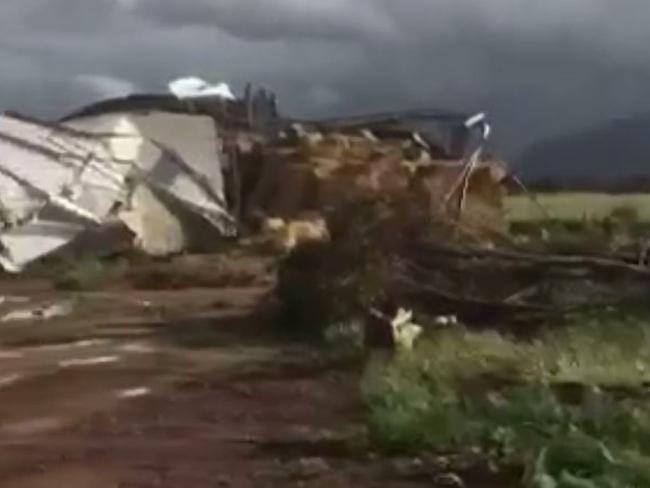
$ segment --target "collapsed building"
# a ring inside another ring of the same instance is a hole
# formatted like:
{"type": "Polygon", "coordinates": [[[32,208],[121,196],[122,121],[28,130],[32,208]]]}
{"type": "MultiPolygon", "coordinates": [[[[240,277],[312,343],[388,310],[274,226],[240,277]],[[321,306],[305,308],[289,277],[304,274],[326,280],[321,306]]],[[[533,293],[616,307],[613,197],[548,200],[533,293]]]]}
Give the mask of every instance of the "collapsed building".
{"type": "MultiPolygon", "coordinates": [[[[501,205],[507,176],[504,164],[496,161],[486,161],[483,153],[490,130],[484,117],[470,118],[462,115],[427,111],[418,111],[314,122],[290,122],[261,148],[261,157],[250,165],[258,172],[246,193],[244,214],[278,217],[291,221],[309,214],[317,214],[339,205],[342,201],[369,196],[399,196],[412,201],[432,217],[454,220],[461,224],[495,230],[503,228],[504,223],[501,205]]],[[[247,174],[246,164],[241,164],[247,174]]]]}
{"type": "Polygon", "coordinates": [[[180,96],[176,93],[153,95],[134,95],[88,105],[52,123],[9,112],[0,115],[0,266],[16,273],[32,262],[73,245],[91,246],[108,245],[114,235],[125,236],[129,244],[155,257],[208,248],[220,239],[237,236],[249,223],[260,218],[278,218],[289,221],[320,211],[360,192],[414,192],[427,198],[421,202],[433,212],[478,216],[481,222],[498,222],[505,170],[497,163],[487,162],[483,151],[490,130],[484,118],[442,112],[420,111],[316,121],[299,120],[279,114],[273,94],[248,87],[242,99],[233,99],[222,86],[216,91],[205,90],[200,96],[180,96]],[[90,241],[87,237],[98,233],[103,237],[90,241]]]}

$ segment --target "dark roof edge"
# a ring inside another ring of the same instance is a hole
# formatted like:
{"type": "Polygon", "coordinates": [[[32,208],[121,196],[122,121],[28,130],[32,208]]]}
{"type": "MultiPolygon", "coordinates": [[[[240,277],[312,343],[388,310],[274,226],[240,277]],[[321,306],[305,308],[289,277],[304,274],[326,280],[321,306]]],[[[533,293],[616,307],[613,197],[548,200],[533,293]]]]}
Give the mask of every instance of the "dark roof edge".
{"type": "Polygon", "coordinates": [[[176,111],[189,111],[188,105],[171,94],[159,93],[151,93],[149,94],[136,94],[123,97],[111,98],[92,103],[84,106],[60,118],[57,122],[64,122],[79,118],[102,115],[110,113],[157,110],[178,112],[176,111]]]}
{"type": "MultiPolygon", "coordinates": [[[[58,122],[64,122],[72,119],[118,112],[156,110],[178,112],[198,112],[191,107],[220,102],[224,101],[216,97],[187,101],[181,100],[172,94],[164,93],[143,93],[108,99],[86,105],[60,118],[58,122]]],[[[278,117],[284,123],[300,123],[310,125],[349,125],[353,126],[373,123],[396,122],[405,118],[463,122],[475,114],[435,108],[398,110],[374,113],[364,113],[327,118],[307,118],[283,116],[278,117]]],[[[230,103],[244,102],[244,100],[238,100],[234,102],[225,102],[230,103]]]]}
{"type": "Polygon", "coordinates": [[[302,123],[308,125],[330,125],[334,126],[347,125],[353,126],[376,123],[397,122],[405,118],[413,119],[451,121],[464,122],[474,114],[458,112],[449,110],[429,108],[419,109],[399,110],[383,112],[360,114],[330,118],[316,119],[308,119],[292,118],[286,120],[292,123],[302,123]]]}
{"type": "Polygon", "coordinates": [[[4,116],[27,123],[39,126],[73,136],[89,139],[98,139],[114,137],[129,137],[128,135],[109,132],[91,132],[73,128],[63,124],[63,122],[54,121],[55,122],[43,120],[35,117],[29,116],[13,111],[5,111],[4,116]]]}

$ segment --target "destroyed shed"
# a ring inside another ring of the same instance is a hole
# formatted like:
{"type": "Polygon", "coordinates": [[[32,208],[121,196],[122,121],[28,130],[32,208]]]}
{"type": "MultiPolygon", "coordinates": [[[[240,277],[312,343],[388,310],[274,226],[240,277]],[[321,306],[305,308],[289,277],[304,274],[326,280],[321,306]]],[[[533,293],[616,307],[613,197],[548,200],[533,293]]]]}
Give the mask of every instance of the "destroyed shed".
{"type": "Polygon", "coordinates": [[[371,197],[399,197],[418,207],[434,220],[451,220],[483,230],[501,231],[505,229],[502,207],[507,172],[502,162],[486,160],[483,153],[490,129],[482,114],[476,117],[435,111],[417,111],[319,121],[285,121],[274,138],[269,139],[252,161],[243,158],[240,162],[245,186],[249,190],[244,197],[244,215],[251,219],[267,218],[280,219],[290,222],[318,214],[322,215],[349,200],[371,197]]]}
{"type": "Polygon", "coordinates": [[[226,85],[206,86],[191,78],[170,83],[170,94],[138,95],[102,101],[82,108],[52,123],[12,113],[0,116],[0,247],[0,266],[17,273],[30,263],[74,244],[91,242],[86,236],[99,233],[88,252],[100,254],[102,245],[110,250],[113,240],[126,239],[126,244],[153,256],[167,256],[186,251],[211,249],[220,239],[259,229],[264,219],[275,219],[285,225],[326,213],[346,201],[369,194],[398,194],[436,217],[499,229],[502,223],[501,200],[506,172],[499,162],[486,161],[483,152],[490,130],[484,117],[433,111],[404,112],[327,120],[305,121],[279,115],[274,94],[248,87],[243,98],[235,100],[226,85]]]}

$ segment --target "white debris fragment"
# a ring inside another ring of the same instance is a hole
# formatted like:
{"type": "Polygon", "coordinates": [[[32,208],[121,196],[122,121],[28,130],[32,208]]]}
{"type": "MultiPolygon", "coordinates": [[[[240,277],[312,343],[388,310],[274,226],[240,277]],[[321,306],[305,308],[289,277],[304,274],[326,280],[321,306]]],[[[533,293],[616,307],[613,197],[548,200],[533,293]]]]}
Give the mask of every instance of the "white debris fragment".
{"type": "Polygon", "coordinates": [[[49,320],[53,318],[67,316],[72,312],[74,307],[72,302],[67,301],[45,306],[43,306],[26,309],[15,310],[7,313],[0,320],[0,322],[24,321],[35,320],[49,320]]]}
{"type": "Polygon", "coordinates": [[[38,418],[11,424],[5,424],[0,427],[0,435],[17,435],[21,436],[30,435],[52,431],[62,428],[62,421],[53,417],[46,417],[44,418],[38,418]]]}
{"type": "Polygon", "coordinates": [[[170,82],[168,86],[170,92],[180,99],[187,99],[209,97],[216,97],[228,100],[235,100],[236,98],[227,84],[223,83],[212,85],[200,78],[196,77],[184,77],[170,82]]]}
{"type": "Polygon", "coordinates": [[[8,304],[13,303],[13,304],[20,303],[25,303],[29,302],[30,299],[28,297],[14,296],[0,296],[0,305],[8,304]]]}
{"type": "Polygon", "coordinates": [[[468,118],[465,122],[465,126],[468,128],[474,127],[475,126],[486,121],[486,114],[482,112],[480,112],[468,118]]]}
{"type": "Polygon", "coordinates": [[[408,311],[404,309],[400,308],[397,313],[392,322],[393,327],[399,327],[405,325],[411,321],[413,315],[412,311],[408,311]]]}
{"type": "Polygon", "coordinates": [[[427,143],[419,132],[415,132],[412,136],[414,141],[415,142],[423,149],[427,150],[425,151],[430,151],[431,149],[430,145],[427,143]]]}
{"type": "Polygon", "coordinates": [[[146,387],[140,387],[118,391],[117,394],[118,398],[123,399],[130,399],[143,397],[151,394],[150,388],[146,387]]]}
{"type": "Polygon", "coordinates": [[[413,312],[400,308],[391,323],[394,341],[398,348],[409,351],[413,349],[414,341],[424,332],[422,327],[412,322],[413,312]]]}
{"type": "Polygon", "coordinates": [[[362,137],[373,143],[379,143],[379,140],[371,130],[367,129],[362,129],[361,132],[362,137]]]}
{"type": "Polygon", "coordinates": [[[72,313],[74,306],[72,302],[63,302],[51,305],[43,309],[39,312],[39,316],[44,320],[48,320],[52,318],[66,316],[72,313]]]}
{"type": "Polygon", "coordinates": [[[83,340],[75,342],[71,342],[58,344],[52,344],[37,346],[30,348],[30,351],[43,352],[57,352],[75,348],[87,348],[94,347],[105,346],[111,343],[111,340],[98,339],[96,340],[83,340]]]}
{"type": "Polygon", "coordinates": [[[139,354],[150,354],[155,352],[155,348],[150,345],[142,343],[134,343],[130,344],[127,344],[119,348],[121,352],[139,354]]]}
{"type": "Polygon", "coordinates": [[[0,378],[0,389],[8,387],[12,385],[21,380],[24,376],[24,375],[17,373],[16,374],[12,374],[8,376],[0,378]]]}
{"type": "Polygon", "coordinates": [[[85,348],[105,346],[111,343],[111,341],[106,339],[92,339],[88,340],[83,340],[72,343],[69,347],[81,348],[85,348]]]}
{"type": "Polygon", "coordinates": [[[59,367],[64,368],[78,367],[111,364],[119,362],[122,359],[118,356],[100,356],[102,357],[86,358],[64,360],[59,362],[59,367]]]}
{"type": "Polygon", "coordinates": [[[297,137],[307,137],[309,133],[306,129],[303,124],[297,123],[293,123],[292,125],[291,123],[291,128],[297,137]]]}
{"type": "Polygon", "coordinates": [[[490,137],[491,131],[491,127],[489,123],[487,123],[487,115],[482,112],[468,118],[465,122],[465,126],[469,129],[473,128],[480,125],[482,128],[482,136],[485,141],[490,137]]]}
{"type": "Polygon", "coordinates": [[[35,310],[31,310],[18,310],[12,311],[4,315],[0,320],[2,322],[23,321],[36,319],[36,315],[35,310]]]}
{"type": "Polygon", "coordinates": [[[438,326],[447,326],[458,325],[458,320],[456,316],[454,315],[441,315],[443,316],[439,316],[434,319],[434,324],[438,326]]]}
{"type": "Polygon", "coordinates": [[[19,352],[5,351],[0,351],[0,360],[20,359],[24,357],[24,354],[19,352]]]}

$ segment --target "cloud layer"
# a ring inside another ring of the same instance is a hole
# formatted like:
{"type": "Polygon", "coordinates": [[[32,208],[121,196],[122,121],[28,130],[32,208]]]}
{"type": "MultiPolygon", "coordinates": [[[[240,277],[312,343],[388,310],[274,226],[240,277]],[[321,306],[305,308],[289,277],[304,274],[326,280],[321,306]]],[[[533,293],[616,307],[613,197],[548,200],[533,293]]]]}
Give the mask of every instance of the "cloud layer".
{"type": "Polygon", "coordinates": [[[99,97],[119,95],[132,89],[163,90],[169,80],[180,75],[198,75],[216,81],[226,81],[240,89],[248,80],[267,85],[278,92],[282,107],[301,116],[427,105],[465,110],[487,110],[495,121],[498,144],[509,154],[532,140],[596,124],[603,120],[650,111],[650,63],[644,50],[650,40],[645,24],[650,15],[650,2],[639,0],[548,0],[533,2],[520,0],[214,0],[6,0],[0,4],[0,106],[48,116],[58,115],[99,97]]]}

